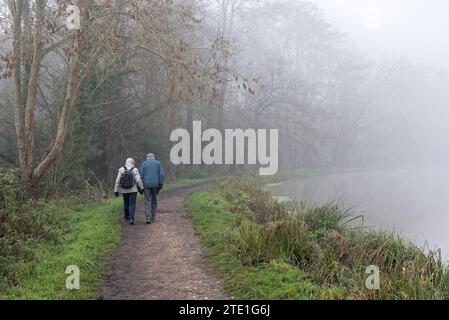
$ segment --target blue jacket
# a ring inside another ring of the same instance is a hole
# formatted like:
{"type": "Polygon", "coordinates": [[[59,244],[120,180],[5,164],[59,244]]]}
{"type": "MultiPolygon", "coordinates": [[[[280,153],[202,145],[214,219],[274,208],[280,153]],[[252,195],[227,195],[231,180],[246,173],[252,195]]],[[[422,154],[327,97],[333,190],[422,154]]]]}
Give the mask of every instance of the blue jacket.
{"type": "Polygon", "coordinates": [[[156,187],[164,183],[164,171],[160,161],[153,159],[144,161],[141,165],[140,170],[139,170],[142,181],[145,188],[156,187]]]}

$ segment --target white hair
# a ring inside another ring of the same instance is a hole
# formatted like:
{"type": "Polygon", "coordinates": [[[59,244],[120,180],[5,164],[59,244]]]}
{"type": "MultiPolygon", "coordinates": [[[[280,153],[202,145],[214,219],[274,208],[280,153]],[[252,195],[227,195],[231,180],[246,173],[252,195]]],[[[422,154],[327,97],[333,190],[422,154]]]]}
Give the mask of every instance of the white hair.
{"type": "Polygon", "coordinates": [[[148,153],[150,154],[147,154],[146,158],[147,160],[151,160],[155,159],[155,155],[152,153],[148,153]]]}
{"type": "Polygon", "coordinates": [[[125,163],[125,166],[129,169],[133,167],[134,167],[135,163],[134,159],[132,158],[128,158],[125,163]]]}

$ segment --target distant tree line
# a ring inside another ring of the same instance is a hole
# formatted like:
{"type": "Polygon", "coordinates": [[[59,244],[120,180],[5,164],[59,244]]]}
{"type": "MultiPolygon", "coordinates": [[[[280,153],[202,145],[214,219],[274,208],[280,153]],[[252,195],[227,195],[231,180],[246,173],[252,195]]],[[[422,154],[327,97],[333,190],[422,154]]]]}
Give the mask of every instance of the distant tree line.
{"type": "Polygon", "coordinates": [[[447,71],[418,66],[401,59],[372,61],[353,47],[349,39],[326,21],[318,7],[306,1],[202,0],[95,1],[5,0],[0,6],[0,167],[17,168],[28,196],[85,190],[92,187],[108,191],[118,167],[129,155],[140,161],[148,151],[154,152],[166,165],[169,179],[233,172],[247,168],[202,166],[176,167],[169,162],[169,135],[176,127],[191,129],[193,120],[201,120],[206,128],[279,128],[281,167],[287,169],[310,167],[346,167],[395,164],[416,161],[448,161],[449,157],[441,158],[441,146],[448,142],[444,136],[433,136],[431,132],[443,132],[448,120],[449,78],[447,71]],[[67,7],[71,2],[81,8],[81,30],[68,30],[64,25],[67,7]]]}

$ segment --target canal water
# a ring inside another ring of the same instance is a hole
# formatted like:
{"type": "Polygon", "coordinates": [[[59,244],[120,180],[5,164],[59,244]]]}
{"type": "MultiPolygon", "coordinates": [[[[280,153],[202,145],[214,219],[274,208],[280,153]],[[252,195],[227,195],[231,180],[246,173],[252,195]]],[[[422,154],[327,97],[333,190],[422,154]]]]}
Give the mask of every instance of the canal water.
{"type": "Polygon", "coordinates": [[[345,208],[353,208],[354,214],[364,214],[364,226],[384,229],[393,231],[423,247],[442,248],[443,259],[449,260],[449,169],[421,169],[415,169],[360,171],[342,172],[303,178],[296,178],[271,187],[274,196],[293,199],[316,205],[324,204],[329,201],[340,200],[345,208]]]}

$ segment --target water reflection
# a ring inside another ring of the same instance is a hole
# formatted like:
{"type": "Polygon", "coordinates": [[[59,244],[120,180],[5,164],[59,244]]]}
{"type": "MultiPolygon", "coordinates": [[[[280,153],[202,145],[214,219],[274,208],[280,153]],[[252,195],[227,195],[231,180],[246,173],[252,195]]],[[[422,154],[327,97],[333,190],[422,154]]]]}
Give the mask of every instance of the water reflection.
{"type": "Polygon", "coordinates": [[[322,204],[330,200],[341,199],[346,208],[353,207],[356,214],[362,213],[365,217],[365,225],[391,230],[413,241],[422,246],[427,243],[431,248],[442,248],[444,258],[449,256],[449,169],[405,169],[401,170],[359,172],[346,172],[291,180],[271,188],[275,196],[288,197],[312,204],[322,204]]]}

